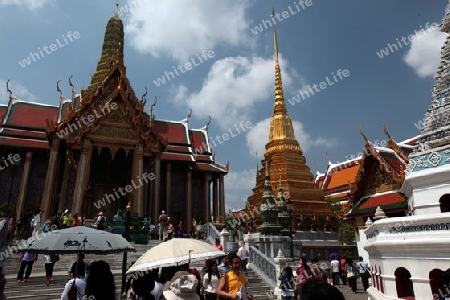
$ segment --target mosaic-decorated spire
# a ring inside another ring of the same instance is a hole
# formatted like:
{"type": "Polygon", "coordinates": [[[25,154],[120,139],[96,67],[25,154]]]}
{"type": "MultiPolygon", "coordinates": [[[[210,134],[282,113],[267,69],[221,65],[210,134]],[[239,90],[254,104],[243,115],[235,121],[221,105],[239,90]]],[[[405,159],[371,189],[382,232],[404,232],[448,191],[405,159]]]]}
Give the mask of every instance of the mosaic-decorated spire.
{"type": "Polygon", "coordinates": [[[264,190],[263,194],[262,203],[264,205],[270,206],[274,206],[275,205],[275,201],[274,194],[272,189],[269,171],[267,164],[267,161],[266,163],[265,182],[264,190]]]}
{"type": "Polygon", "coordinates": [[[412,154],[409,155],[409,163],[405,171],[407,177],[410,173],[439,167],[450,163],[450,9],[446,14],[439,29],[443,32],[449,34],[441,51],[441,63],[438,68],[433,87],[432,94],[433,99],[425,114],[424,122],[419,139],[412,154]]]}
{"type": "MultiPolygon", "coordinates": [[[[441,140],[449,137],[450,132],[442,129],[450,125],[450,35],[448,35],[445,43],[441,51],[441,63],[438,69],[435,77],[435,81],[432,92],[433,99],[431,104],[425,114],[425,123],[421,131],[422,136],[420,142],[423,143],[428,143],[430,148],[438,147],[442,145],[441,140]]],[[[447,12],[441,24],[440,29],[443,32],[449,34],[450,32],[450,11],[447,12]]]]}

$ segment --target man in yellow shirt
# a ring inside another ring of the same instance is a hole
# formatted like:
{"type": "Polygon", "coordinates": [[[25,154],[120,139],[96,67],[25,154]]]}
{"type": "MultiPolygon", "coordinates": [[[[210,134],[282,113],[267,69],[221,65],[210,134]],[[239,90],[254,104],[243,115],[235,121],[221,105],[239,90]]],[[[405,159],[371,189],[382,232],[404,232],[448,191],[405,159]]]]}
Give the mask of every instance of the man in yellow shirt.
{"type": "MultiPolygon", "coordinates": [[[[231,264],[232,270],[225,274],[221,276],[218,288],[218,294],[221,299],[241,299],[243,296],[242,288],[246,288],[248,284],[248,280],[246,276],[240,273],[241,264],[241,260],[236,254],[232,254],[229,258],[231,264]]],[[[253,299],[253,295],[250,294],[246,297],[251,300],[253,299]]]]}

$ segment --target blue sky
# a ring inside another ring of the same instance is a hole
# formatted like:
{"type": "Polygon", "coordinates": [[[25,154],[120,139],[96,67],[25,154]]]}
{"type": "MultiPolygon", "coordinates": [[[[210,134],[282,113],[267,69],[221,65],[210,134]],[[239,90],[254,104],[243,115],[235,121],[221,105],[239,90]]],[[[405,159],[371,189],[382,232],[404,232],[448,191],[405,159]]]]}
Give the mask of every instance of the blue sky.
{"type": "MultiPolygon", "coordinates": [[[[444,16],[447,0],[396,0],[362,1],[358,0],[326,1],[312,0],[301,5],[300,1],[250,0],[221,1],[211,0],[180,1],[168,0],[160,1],[137,0],[128,2],[118,1],[125,26],[125,61],[128,77],[138,97],[148,88],[148,100],[156,96],[159,100],[154,112],[159,119],[183,120],[191,108],[193,112],[189,123],[192,128],[204,127],[211,115],[212,121],[209,130],[211,138],[232,131],[235,137],[215,145],[216,161],[223,164],[230,162],[230,172],[225,179],[227,208],[242,208],[255,183],[256,165],[260,163],[268,136],[268,123],[273,111],[273,89],[274,73],[272,28],[264,28],[262,20],[268,21],[273,7],[280,16],[276,21],[285,97],[289,114],[293,120],[295,133],[304,151],[308,164],[314,173],[315,166],[322,172],[326,169],[325,151],[333,163],[345,160],[362,151],[364,143],[359,133],[360,124],[372,142],[385,140],[383,122],[397,142],[418,135],[419,131],[414,124],[423,118],[430,101],[433,78],[439,62],[439,51],[447,35],[437,31],[433,23],[439,24],[444,16]],[[189,62],[194,62],[191,69],[157,86],[158,78],[189,62]],[[296,103],[292,98],[315,84],[318,91],[296,103]],[[251,121],[251,128],[237,134],[234,125],[251,121]],[[339,70],[348,70],[349,76],[332,80],[339,70]],[[416,38],[411,43],[406,39],[414,33],[416,38]],[[255,26],[261,26],[262,32],[255,34],[255,26]],[[382,48],[390,54],[380,58],[382,48]],[[209,53],[208,59],[202,58],[201,53],[209,53]],[[431,28],[420,32],[428,24],[431,28]],[[325,88],[317,88],[324,81],[325,88]]],[[[11,90],[20,99],[56,105],[60,103],[55,82],[61,78],[61,90],[70,98],[68,79],[71,74],[76,88],[86,87],[100,57],[105,27],[115,8],[115,1],[97,0],[58,1],[54,0],[0,0],[0,98],[0,103],[7,103],[5,80],[12,79],[11,90]],[[24,67],[20,63],[32,53],[56,43],[52,51],[24,67]],[[67,39],[68,32],[79,33],[78,39],[67,39]]]]}

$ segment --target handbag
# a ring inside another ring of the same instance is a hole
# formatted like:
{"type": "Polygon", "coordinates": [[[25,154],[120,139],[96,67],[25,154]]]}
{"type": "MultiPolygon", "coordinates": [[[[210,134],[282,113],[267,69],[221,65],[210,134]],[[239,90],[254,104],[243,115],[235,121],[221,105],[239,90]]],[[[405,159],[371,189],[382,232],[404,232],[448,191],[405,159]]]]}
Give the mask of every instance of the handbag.
{"type": "Polygon", "coordinates": [[[367,269],[364,274],[365,277],[370,278],[372,277],[369,271],[367,269]]]}
{"type": "Polygon", "coordinates": [[[347,278],[355,278],[356,276],[356,274],[352,271],[347,271],[347,278]]]}

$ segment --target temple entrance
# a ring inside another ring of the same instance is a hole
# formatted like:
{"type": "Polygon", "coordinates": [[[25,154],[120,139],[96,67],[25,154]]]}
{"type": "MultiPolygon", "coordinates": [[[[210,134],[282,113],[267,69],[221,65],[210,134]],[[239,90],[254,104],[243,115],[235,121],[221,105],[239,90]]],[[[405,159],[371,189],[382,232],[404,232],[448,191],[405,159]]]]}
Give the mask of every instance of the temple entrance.
{"type": "Polygon", "coordinates": [[[89,187],[86,193],[86,198],[92,198],[84,202],[84,209],[88,218],[92,218],[96,216],[98,212],[103,211],[108,221],[112,220],[113,216],[119,208],[125,208],[132,194],[124,192],[124,188],[131,182],[132,162],[133,152],[131,151],[127,154],[123,149],[119,149],[113,156],[108,148],[102,148],[100,152],[95,146],[92,153],[89,187]]]}

